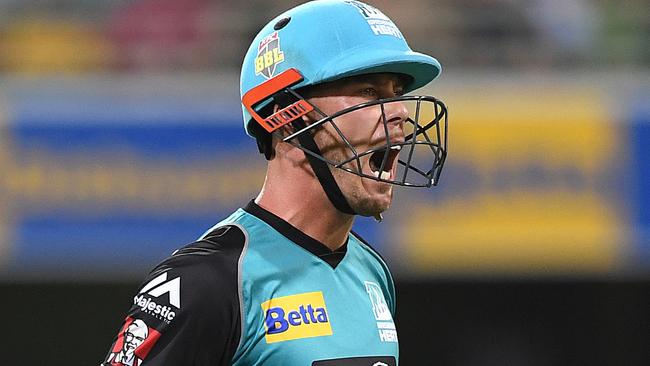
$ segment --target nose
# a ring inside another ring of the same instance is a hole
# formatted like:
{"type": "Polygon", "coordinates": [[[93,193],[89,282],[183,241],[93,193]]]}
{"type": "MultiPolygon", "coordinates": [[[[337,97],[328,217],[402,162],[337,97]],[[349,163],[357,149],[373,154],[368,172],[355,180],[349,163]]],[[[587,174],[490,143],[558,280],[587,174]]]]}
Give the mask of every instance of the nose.
{"type": "Polygon", "coordinates": [[[395,102],[384,103],[384,113],[387,127],[389,130],[395,127],[399,127],[399,133],[402,134],[405,122],[409,116],[409,112],[405,104],[401,101],[395,101],[395,102]]]}

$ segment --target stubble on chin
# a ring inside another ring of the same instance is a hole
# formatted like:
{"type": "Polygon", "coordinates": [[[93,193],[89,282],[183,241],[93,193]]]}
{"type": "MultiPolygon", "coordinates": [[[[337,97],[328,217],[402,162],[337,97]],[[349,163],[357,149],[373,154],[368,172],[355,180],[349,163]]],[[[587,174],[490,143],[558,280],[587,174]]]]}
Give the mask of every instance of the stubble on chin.
{"type": "MultiPolygon", "coordinates": [[[[388,186],[384,188],[387,192],[379,192],[382,194],[390,194],[388,201],[378,199],[370,193],[364,183],[365,180],[371,183],[375,182],[368,178],[363,178],[355,174],[327,164],[336,182],[348,203],[357,215],[369,217],[375,216],[385,211],[389,208],[392,198],[392,187],[388,186]]],[[[325,158],[335,163],[344,161],[348,159],[352,156],[347,147],[343,147],[341,143],[337,143],[335,138],[331,134],[325,133],[315,134],[315,141],[319,146],[325,158]]],[[[355,159],[346,164],[345,166],[356,172],[359,168],[355,159]]]]}
{"type": "Polygon", "coordinates": [[[333,175],[348,203],[357,215],[369,217],[375,216],[387,210],[390,206],[392,199],[392,188],[391,186],[385,188],[391,192],[384,192],[390,195],[388,201],[379,199],[368,192],[362,181],[367,179],[371,184],[375,182],[366,178],[362,178],[354,174],[334,167],[330,167],[333,175]]]}

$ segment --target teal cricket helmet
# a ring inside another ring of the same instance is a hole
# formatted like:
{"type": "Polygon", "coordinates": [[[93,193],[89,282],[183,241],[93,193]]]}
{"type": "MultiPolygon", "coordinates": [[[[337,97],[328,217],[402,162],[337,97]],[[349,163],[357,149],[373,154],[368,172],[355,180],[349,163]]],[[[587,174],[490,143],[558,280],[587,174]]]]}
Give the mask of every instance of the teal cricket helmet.
{"type": "Polygon", "coordinates": [[[270,102],[272,94],[285,84],[273,87],[275,78],[288,70],[297,70],[302,78],[291,79],[293,89],[313,85],[350,76],[369,73],[389,72],[407,75],[410,81],[405,88],[406,93],[428,84],[440,74],[441,66],[435,58],[412,50],[395,24],[379,10],[374,7],[358,1],[332,0],[315,0],[293,8],[279,15],[262,28],[252,42],[245,56],[241,70],[240,89],[242,98],[255,94],[254,100],[242,105],[245,131],[252,136],[250,125],[254,120],[251,112],[259,111],[270,102]],[[259,88],[262,84],[269,88],[259,88]]]}

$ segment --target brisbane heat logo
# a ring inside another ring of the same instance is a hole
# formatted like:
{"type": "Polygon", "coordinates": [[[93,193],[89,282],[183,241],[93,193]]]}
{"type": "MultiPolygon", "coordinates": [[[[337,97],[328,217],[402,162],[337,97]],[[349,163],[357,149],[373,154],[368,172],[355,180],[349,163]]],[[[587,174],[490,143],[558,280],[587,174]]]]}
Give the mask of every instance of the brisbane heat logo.
{"type": "Polygon", "coordinates": [[[376,282],[365,281],[365,286],[372,306],[372,310],[377,324],[379,337],[382,342],[398,342],[397,334],[395,325],[393,321],[391,313],[380,286],[376,282]]]}
{"type": "Polygon", "coordinates": [[[274,298],[261,304],[264,314],[265,338],[267,343],[272,343],[303,338],[332,335],[332,331],[327,310],[322,292],[313,292],[274,298]]]}
{"type": "Polygon", "coordinates": [[[374,7],[357,1],[345,1],[345,3],[356,7],[367,22],[372,32],[377,36],[382,35],[392,36],[401,39],[405,38],[403,36],[395,24],[384,14],[381,11],[374,7]]]}
{"type": "Polygon", "coordinates": [[[277,31],[262,39],[258,47],[257,57],[255,59],[255,75],[262,75],[268,79],[272,78],[276,70],[276,66],[284,60],[284,54],[280,48],[280,39],[277,31]]]}

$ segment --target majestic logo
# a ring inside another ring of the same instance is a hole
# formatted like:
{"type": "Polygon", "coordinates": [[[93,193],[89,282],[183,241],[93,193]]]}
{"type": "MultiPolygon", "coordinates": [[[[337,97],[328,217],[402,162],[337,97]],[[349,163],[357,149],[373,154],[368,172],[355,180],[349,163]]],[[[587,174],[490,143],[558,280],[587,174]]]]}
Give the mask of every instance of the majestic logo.
{"type": "Polygon", "coordinates": [[[388,35],[401,39],[405,38],[403,36],[395,24],[384,14],[378,9],[367,4],[357,1],[345,1],[345,3],[356,7],[367,22],[375,35],[388,35]]]}
{"type": "Polygon", "coordinates": [[[376,320],[380,338],[382,342],[398,342],[397,334],[390,310],[387,304],[380,286],[376,282],[365,281],[365,286],[372,305],[372,309],[375,319],[376,320]]]}
{"type": "Polygon", "coordinates": [[[257,57],[255,59],[255,75],[262,75],[268,79],[272,78],[275,72],[277,64],[281,63],[284,59],[284,54],[280,47],[280,38],[277,31],[262,39],[258,47],[257,57]]]}
{"type": "Polygon", "coordinates": [[[141,295],[134,297],[134,304],[138,306],[141,311],[163,320],[169,323],[174,319],[176,314],[172,307],[164,305],[159,304],[152,300],[141,295]]]}
{"type": "Polygon", "coordinates": [[[148,327],[143,320],[127,317],[123,326],[106,360],[102,365],[119,366],[136,366],[140,365],[160,336],[161,335],[156,329],[148,327]]]}
{"type": "Polygon", "coordinates": [[[177,277],[167,282],[167,276],[168,272],[164,272],[152,280],[140,290],[139,294],[146,293],[155,297],[159,297],[165,293],[169,293],[169,303],[179,309],[180,309],[180,277],[177,277]]]}
{"type": "Polygon", "coordinates": [[[168,272],[165,272],[153,279],[143,287],[133,300],[134,304],[138,306],[143,312],[170,323],[174,318],[176,314],[173,308],[180,309],[181,305],[180,300],[180,284],[181,278],[177,277],[171,280],[167,281],[168,272]],[[168,293],[169,305],[159,303],[151,299],[148,295],[157,298],[168,293]]]}
{"type": "Polygon", "coordinates": [[[272,343],[303,338],[332,335],[332,331],[327,310],[322,292],[313,292],[274,298],[261,304],[264,315],[265,337],[267,343],[272,343]]]}

